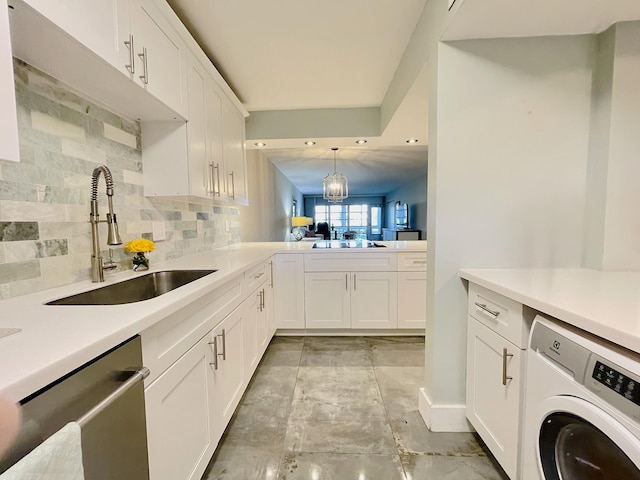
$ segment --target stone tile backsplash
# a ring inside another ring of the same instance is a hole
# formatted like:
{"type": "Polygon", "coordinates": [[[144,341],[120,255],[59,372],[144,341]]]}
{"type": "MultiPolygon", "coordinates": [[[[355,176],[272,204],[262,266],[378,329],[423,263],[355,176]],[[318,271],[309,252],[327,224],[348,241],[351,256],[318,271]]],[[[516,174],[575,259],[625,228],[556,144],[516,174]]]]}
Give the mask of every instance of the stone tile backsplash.
{"type": "MultiPolygon", "coordinates": [[[[239,208],[192,203],[183,200],[146,198],[143,193],[143,178],[139,123],[120,116],[94,103],[53,78],[18,60],[14,60],[21,157],[20,163],[0,161],[0,298],[8,298],[90,278],[91,234],[89,220],[91,173],[96,166],[104,164],[111,170],[114,180],[114,206],[123,242],[142,237],[156,241],[156,250],[149,255],[153,263],[240,242],[240,225],[239,208]],[[227,221],[230,225],[229,232],[224,228],[227,221]]],[[[110,249],[119,270],[131,269],[131,256],[121,246],[110,249]]],[[[103,220],[107,211],[104,181],[101,176],[98,188],[99,213],[103,220]]],[[[106,229],[101,225],[100,236],[102,255],[108,259],[109,251],[106,245],[106,229]]]]}

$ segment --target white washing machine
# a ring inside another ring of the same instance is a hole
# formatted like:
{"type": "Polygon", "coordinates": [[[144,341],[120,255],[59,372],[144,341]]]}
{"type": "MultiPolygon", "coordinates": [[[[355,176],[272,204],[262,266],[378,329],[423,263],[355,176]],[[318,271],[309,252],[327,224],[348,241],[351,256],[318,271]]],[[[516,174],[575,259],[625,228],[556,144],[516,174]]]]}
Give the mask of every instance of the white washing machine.
{"type": "Polygon", "coordinates": [[[640,356],[556,320],[538,315],[533,323],[527,355],[527,385],[525,393],[525,418],[523,438],[523,480],[640,480],[640,356]]]}

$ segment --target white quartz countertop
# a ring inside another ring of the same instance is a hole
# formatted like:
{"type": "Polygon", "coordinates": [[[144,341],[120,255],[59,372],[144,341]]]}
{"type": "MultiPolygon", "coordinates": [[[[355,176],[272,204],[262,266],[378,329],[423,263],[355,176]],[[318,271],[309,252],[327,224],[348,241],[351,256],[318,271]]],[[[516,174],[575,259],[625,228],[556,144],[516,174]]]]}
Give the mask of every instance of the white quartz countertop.
{"type": "Polygon", "coordinates": [[[273,242],[237,244],[152,265],[150,272],[168,269],[216,269],[216,272],[153,299],[125,305],[75,306],[44,305],[50,301],[142,275],[131,270],[107,276],[105,283],[96,284],[86,281],[0,301],[0,329],[20,327],[21,332],[0,339],[0,392],[14,401],[19,401],[73,370],[210,292],[225,282],[276,253],[333,252],[371,252],[426,251],[426,241],[399,241],[395,242],[380,242],[388,248],[336,249],[313,249],[313,242],[273,242]]]}
{"type": "Polygon", "coordinates": [[[600,271],[588,269],[462,269],[459,274],[462,278],[513,299],[536,310],[556,318],[640,354],[640,272],[622,272],[600,271]]]}

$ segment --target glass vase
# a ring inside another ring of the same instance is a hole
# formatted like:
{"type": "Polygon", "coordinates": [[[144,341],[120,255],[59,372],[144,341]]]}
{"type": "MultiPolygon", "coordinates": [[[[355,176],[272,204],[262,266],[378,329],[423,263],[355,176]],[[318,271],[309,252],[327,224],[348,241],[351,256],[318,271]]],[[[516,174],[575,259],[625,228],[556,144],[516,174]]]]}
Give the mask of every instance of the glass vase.
{"type": "Polygon", "coordinates": [[[149,269],[149,260],[146,256],[145,252],[136,252],[133,257],[132,261],[133,265],[133,271],[143,271],[149,269]]]}

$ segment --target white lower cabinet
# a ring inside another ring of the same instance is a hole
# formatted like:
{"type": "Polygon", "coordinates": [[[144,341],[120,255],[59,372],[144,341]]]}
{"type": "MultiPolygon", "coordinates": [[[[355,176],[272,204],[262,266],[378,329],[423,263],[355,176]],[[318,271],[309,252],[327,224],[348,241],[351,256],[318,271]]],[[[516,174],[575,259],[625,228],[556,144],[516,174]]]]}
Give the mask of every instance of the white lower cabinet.
{"type": "Polygon", "coordinates": [[[398,328],[426,328],[426,303],[427,281],[427,271],[421,272],[398,272],[398,328]]]}
{"type": "Polygon", "coordinates": [[[397,272],[311,272],[305,274],[305,315],[307,328],[397,328],[397,272]]]}
{"type": "Polygon", "coordinates": [[[277,254],[274,256],[273,275],[274,303],[275,324],[278,328],[285,329],[294,329],[305,328],[305,289],[304,254],[277,254]]]}
{"type": "Polygon", "coordinates": [[[211,413],[216,411],[214,404],[218,393],[213,390],[218,387],[211,372],[210,364],[212,357],[208,337],[204,337],[145,390],[146,413],[150,469],[150,479],[155,480],[200,479],[215,449],[217,440],[214,435],[216,428],[211,413]]]}
{"type": "Polygon", "coordinates": [[[351,300],[348,272],[314,272],[305,274],[305,315],[307,328],[351,328],[350,320],[351,300]]]}
{"type": "Polygon", "coordinates": [[[208,338],[214,359],[211,366],[213,394],[213,408],[209,414],[215,419],[214,438],[216,444],[221,437],[239,402],[244,391],[245,380],[244,373],[244,333],[243,328],[244,310],[241,306],[232,313],[213,330],[208,338]]]}
{"type": "Polygon", "coordinates": [[[530,317],[524,313],[522,304],[470,283],[468,313],[467,350],[466,411],[467,417],[496,459],[510,478],[515,480],[520,478],[522,417],[524,400],[523,390],[525,383],[526,341],[530,327],[530,317]]]}

